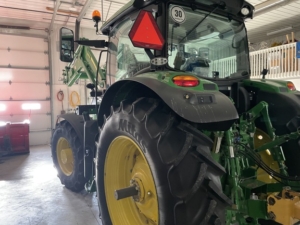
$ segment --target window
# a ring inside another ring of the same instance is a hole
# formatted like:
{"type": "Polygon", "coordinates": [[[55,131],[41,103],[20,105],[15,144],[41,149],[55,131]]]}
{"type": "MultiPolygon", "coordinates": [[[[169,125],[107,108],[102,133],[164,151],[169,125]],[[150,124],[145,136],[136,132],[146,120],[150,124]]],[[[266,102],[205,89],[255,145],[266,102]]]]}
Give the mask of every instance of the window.
{"type": "Polygon", "coordinates": [[[175,5],[170,5],[168,33],[168,62],[170,67],[179,70],[189,72],[202,77],[208,78],[222,78],[241,77],[250,73],[249,69],[249,65],[247,41],[245,27],[243,22],[238,21],[212,13],[208,16],[208,12],[200,10],[195,10],[188,7],[179,7],[175,5]],[[179,8],[184,16],[184,21],[174,20],[172,12],[173,8],[179,8]],[[214,74],[218,74],[216,77],[214,74]]]}
{"type": "Polygon", "coordinates": [[[108,56],[107,73],[107,81],[109,85],[113,84],[115,81],[133,76],[137,72],[142,69],[150,66],[150,59],[145,52],[143,48],[137,48],[133,46],[131,41],[128,35],[131,28],[134,22],[128,19],[121,23],[111,32],[110,37],[109,52],[108,56]]]}

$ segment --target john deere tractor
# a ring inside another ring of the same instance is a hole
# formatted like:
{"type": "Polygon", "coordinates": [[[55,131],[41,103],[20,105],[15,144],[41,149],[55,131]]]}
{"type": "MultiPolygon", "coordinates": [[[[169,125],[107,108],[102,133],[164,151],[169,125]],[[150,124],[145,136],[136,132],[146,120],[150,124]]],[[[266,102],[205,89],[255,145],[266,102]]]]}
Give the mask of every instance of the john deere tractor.
{"type": "MultiPolygon", "coordinates": [[[[252,224],[300,224],[300,151],[298,145],[299,135],[300,95],[291,82],[265,79],[266,69],[261,80],[251,80],[247,34],[244,21],[253,17],[254,7],[243,0],[184,0],[180,1],[132,0],[101,26],[101,32],[108,37],[108,41],[79,39],[77,30],[74,37],[79,48],[74,48],[73,31],[61,28],[61,47],[70,46],[62,54],[61,61],[70,62],[65,71],[66,82],[70,85],[77,79],[88,78],[93,82],[87,86],[95,100],[95,105],[79,105],[76,114],[62,114],[52,135],[52,157],[62,183],[71,191],[97,191],[101,219],[104,225],[151,225],[252,224]],[[98,47],[107,53],[107,61],[104,74],[88,46],[98,47]]],[[[93,18],[97,27],[101,17],[96,11],[93,18]]]]}

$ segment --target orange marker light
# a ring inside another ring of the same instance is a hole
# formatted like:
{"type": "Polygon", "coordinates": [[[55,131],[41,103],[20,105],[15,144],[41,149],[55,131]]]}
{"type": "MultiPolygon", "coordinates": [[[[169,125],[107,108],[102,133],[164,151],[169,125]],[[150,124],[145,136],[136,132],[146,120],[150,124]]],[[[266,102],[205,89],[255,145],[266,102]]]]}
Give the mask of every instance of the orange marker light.
{"type": "Polygon", "coordinates": [[[296,91],[296,87],[295,86],[292,82],[288,81],[290,82],[286,82],[288,83],[286,84],[288,89],[292,91],[296,91]]]}
{"type": "Polygon", "coordinates": [[[187,75],[182,75],[178,76],[175,76],[173,79],[173,83],[177,85],[177,86],[186,87],[193,87],[198,86],[200,82],[199,83],[199,79],[193,76],[187,75]]]}
{"type": "Polygon", "coordinates": [[[98,10],[94,10],[92,14],[92,17],[93,21],[98,22],[101,20],[101,15],[99,11],[98,10]]]}

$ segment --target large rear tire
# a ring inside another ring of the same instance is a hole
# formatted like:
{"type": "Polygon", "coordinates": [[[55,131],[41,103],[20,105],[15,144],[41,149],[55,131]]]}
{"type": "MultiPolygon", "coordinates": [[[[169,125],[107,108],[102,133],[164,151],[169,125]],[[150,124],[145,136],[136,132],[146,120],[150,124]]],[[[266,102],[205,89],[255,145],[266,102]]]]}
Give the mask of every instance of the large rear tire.
{"type": "Polygon", "coordinates": [[[57,126],[52,136],[51,145],[51,149],[53,162],[58,172],[58,176],[62,184],[67,188],[75,192],[79,192],[83,189],[87,179],[84,178],[84,165],[83,158],[84,154],[83,150],[83,146],[77,134],[71,125],[65,121],[61,121],[57,126]]]}
{"type": "Polygon", "coordinates": [[[97,146],[96,171],[97,192],[103,225],[178,225],[225,224],[225,210],[232,202],[223,194],[220,179],[225,172],[224,168],[215,162],[211,156],[209,147],[212,142],[206,136],[174,114],[164,103],[155,99],[141,98],[135,101],[123,101],[117,109],[112,108],[111,115],[105,120],[97,146]],[[140,194],[117,201],[114,195],[116,190],[130,187],[133,183],[137,185],[140,194]]]}

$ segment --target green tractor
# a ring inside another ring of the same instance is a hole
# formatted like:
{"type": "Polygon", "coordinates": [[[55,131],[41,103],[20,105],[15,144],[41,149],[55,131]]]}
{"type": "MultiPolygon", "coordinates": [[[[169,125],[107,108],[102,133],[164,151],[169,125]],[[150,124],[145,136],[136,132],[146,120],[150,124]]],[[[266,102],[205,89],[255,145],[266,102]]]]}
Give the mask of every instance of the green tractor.
{"type": "MultiPolygon", "coordinates": [[[[127,4],[101,27],[102,33],[108,36],[108,40],[79,40],[78,29],[80,24],[76,24],[75,41],[79,45],[75,52],[73,32],[65,28],[61,29],[61,52],[61,61],[70,62],[64,73],[66,84],[71,85],[78,79],[90,79],[91,96],[95,98],[95,105],[79,105],[76,114],[65,114],[60,116],[52,136],[52,157],[62,184],[72,191],[78,192],[85,189],[90,192],[97,191],[101,219],[104,225],[186,225],[213,224],[281,224],[285,225],[300,224],[300,195],[299,136],[300,94],[291,82],[265,79],[266,69],[261,80],[250,80],[250,73],[248,42],[244,21],[253,17],[254,6],[242,0],[190,0],[178,1],[132,0],[127,4]],[[103,51],[107,53],[106,71],[101,70],[89,46],[101,48],[100,59],[103,51]]],[[[97,26],[101,16],[96,13],[93,18],[97,26]]]]}

